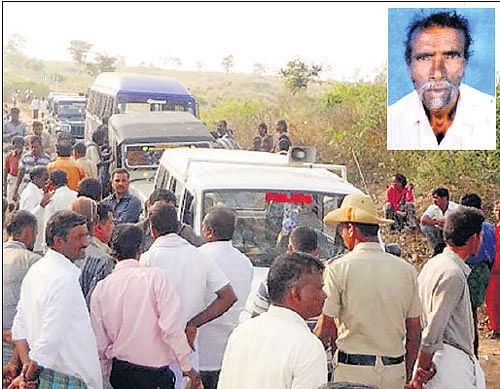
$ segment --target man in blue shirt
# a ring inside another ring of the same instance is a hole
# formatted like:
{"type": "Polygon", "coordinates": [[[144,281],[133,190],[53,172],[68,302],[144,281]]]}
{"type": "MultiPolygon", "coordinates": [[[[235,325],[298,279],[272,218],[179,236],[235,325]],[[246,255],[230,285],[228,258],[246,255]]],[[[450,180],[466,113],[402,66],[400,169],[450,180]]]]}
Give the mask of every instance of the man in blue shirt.
{"type": "Polygon", "coordinates": [[[102,201],[111,208],[113,215],[116,224],[129,223],[137,223],[139,219],[139,216],[142,210],[140,200],[135,196],[128,193],[129,182],[129,173],[126,169],[118,168],[113,171],[111,177],[111,186],[114,192],[102,201]]]}
{"type": "MultiPolygon", "coordinates": [[[[466,264],[471,268],[471,272],[467,279],[468,286],[469,286],[475,333],[474,340],[474,351],[477,358],[478,352],[478,330],[477,309],[484,303],[486,291],[488,284],[490,271],[494,261],[495,255],[495,237],[494,226],[488,222],[483,222],[482,227],[482,232],[483,236],[481,245],[478,254],[466,260],[466,264]]],[[[478,194],[470,193],[464,195],[461,199],[461,205],[475,208],[481,210],[482,201],[478,194]]]]}

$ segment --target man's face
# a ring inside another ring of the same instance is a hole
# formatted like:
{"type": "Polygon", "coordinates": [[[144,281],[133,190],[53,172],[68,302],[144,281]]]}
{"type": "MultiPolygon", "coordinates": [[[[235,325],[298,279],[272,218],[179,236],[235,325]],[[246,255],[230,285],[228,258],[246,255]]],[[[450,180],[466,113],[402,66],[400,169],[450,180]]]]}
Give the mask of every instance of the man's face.
{"type": "Polygon", "coordinates": [[[19,112],[17,110],[13,110],[12,112],[11,110],[11,114],[12,122],[17,122],[19,119],[19,112]]]}
{"type": "Polygon", "coordinates": [[[500,221],[500,203],[496,204],[495,205],[493,211],[494,214],[498,221],[500,221]]]}
{"type": "Polygon", "coordinates": [[[300,290],[301,302],[303,306],[302,313],[304,318],[307,319],[319,315],[322,311],[323,303],[327,296],[323,289],[323,280],[322,273],[318,270],[306,275],[303,278],[302,285],[300,290]]]}
{"type": "Polygon", "coordinates": [[[96,236],[100,241],[106,244],[110,241],[113,229],[114,224],[113,215],[111,211],[108,214],[108,216],[107,220],[103,223],[100,221],[98,222],[99,232],[96,236]]]}
{"type": "Polygon", "coordinates": [[[412,48],[411,63],[408,71],[418,95],[425,106],[430,110],[442,110],[455,103],[461,81],[464,74],[466,63],[464,56],[464,44],[461,32],[453,28],[433,26],[414,35],[412,42],[412,48]]]}
{"type": "Polygon", "coordinates": [[[129,179],[126,173],[119,173],[115,174],[112,180],[112,187],[115,192],[117,195],[121,195],[125,192],[126,192],[129,186],[129,179]]]}
{"type": "Polygon", "coordinates": [[[445,210],[447,207],[448,203],[448,199],[445,197],[440,197],[437,195],[433,195],[433,203],[438,206],[441,210],[445,210]]]}
{"type": "Polygon", "coordinates": [[[24,146],[24,142],[21,140],[19,141],[18,141],[13,144],[15,152],[16,151],[18,155],[19,154],[23,151],[24,146]]]}
{"type": "Polygon", "coordinates": [[[41,189],[43,189],[47,186],[49,185],[49,176],[47,172],[44,173],[37,177],[34,177],[32,181],[34,185],[35,185],[41,189]]]}
{"type": "Polygon", "coordinates": [[[30,143],[30,149],[33,154],[37,156],[39,156],[41,153],[41,144],[35,141],[30,143]]]}
{"type": "Polygon", "coordinates": [[[217,123],[217,127],[216,127],[218,131],[221,131],[225,130],[226,126],[224,122],[221,121],[217,123]]]}
{"type": "Polygon", "coordinates": [[[394,175],[392,182],[393,187],[397,189],[398,190],[402,190],[403,187],[402,186],[401,181],[400,183],[394,175]]]}
{"type": "Polygon", "coordinates": [[[266,135],[267,131],[267,129],[263,127],[259,127],[258,130],[259,135],[262,136],[266,135]]]}
{"type": "Polygon", "coordinates": [[[31,251],[33,250],[36,241],[37,233],[37,226],[34,226],[34,228],[28,227],[25,234],[26,234],[25,238],[26,238],[25,244],[27,249],[31,251]]]}
{"type": "Polygon", "coordinates": [[[83,259],[85,255],[85,249],[88,245],[88,232],[87,227],[84,223],[83,225],[76,226],[72,229],[71,229],[66,238],[62,240],[62,246],[60,252],[62,254],[73,262],[78,259],[83,259]]]}
{"type": "Polygon", "coordinates": [[[38,136],[40,136],[42,134],[43,128],[41,124],[33,124],[33,133],[38,136]]]}
{"type": "Polygon", "coordinates": [[[341,236],[343,240],[344,244],[348,251],[351,251],[354,247],[354,241],[352,238],[350,231],[353,228],[347,223],[341,223],[341,236]]]}

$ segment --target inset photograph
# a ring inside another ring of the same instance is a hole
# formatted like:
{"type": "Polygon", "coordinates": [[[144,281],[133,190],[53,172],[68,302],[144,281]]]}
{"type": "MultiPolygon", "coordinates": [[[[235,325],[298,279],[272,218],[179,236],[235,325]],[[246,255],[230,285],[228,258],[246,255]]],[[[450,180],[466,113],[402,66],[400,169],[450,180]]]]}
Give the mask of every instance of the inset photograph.
{"type": "Polygon", "coordinates": [[[387,150],[496,150],[495,67],[495,8],[474,8],[460,9],[438,8],[417,9],[409,8],[390,8],[388,12],[388,98],[387,150]]]}

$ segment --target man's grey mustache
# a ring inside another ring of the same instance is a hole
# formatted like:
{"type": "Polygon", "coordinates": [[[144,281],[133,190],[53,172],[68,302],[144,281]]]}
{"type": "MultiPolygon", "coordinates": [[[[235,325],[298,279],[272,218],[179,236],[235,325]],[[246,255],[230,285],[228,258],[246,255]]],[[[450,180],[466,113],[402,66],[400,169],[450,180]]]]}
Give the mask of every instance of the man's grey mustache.
{"type": "Polygon", "coordinates": [[[458,87],[454,84],[446,80],[443,80],[439,81],[428,81],[420,86],[417,91],[419,95],[420,95],[430,90],[437,89],[447,89],[451,91],[458,90],[458,87]]]}

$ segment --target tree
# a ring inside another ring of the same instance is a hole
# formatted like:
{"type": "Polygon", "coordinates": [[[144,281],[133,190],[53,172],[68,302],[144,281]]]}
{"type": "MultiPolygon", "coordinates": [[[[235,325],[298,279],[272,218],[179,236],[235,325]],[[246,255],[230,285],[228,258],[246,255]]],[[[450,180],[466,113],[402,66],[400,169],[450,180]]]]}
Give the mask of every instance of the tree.
{"type": "Polygon", "coordinates": [[[81,67],[85,64],[87,56],[89,52],[93,45],[92,44],[82,40],[71,40],[68,49],[74,61],[81,67]]]}
{"type": "Polygon", "coordinates": [[[4,48],[4,53],[7,55],[18,54],[22,54],[22,52],[26,46],[26,41],[24,37],[19,34],[12,34],[4,48]]]}
{"type": "Polygon", "coordinates": [[[221,64],[222,68],[226,71],[226,74],[228,74],[230,70],[234,65],[233,60],[234,59],[233,55],[228,55],[222,59],[221,64]]]}
{"type": "Polygon", "coordinates": [[[258,75],[262,75],[262,74],[266,73],[267,69],[267,67],[265,64],[261,63],[255,63],[254,66],[254,73],[258,75]]]}
{"type": "Polygon", "coordinates": [[[311,64],[310,66],[298,58],[296,58],[288,62],[285,68],[280,69],[280,75],[284,81],[286,85],[290,88],[293,94],[294,94],[301,89],[305,89],[311,81],[318,78],[319,74],[322,70],[322,65],[317,65],[311,64]]]}
{"type": "Polygon", "coordinates": [[[96,53],[94,59],[95,57],[95,62],[91,63],[92,62],[85,62],[83,66],[86,72],[90,75],[94,77],[102,72],[114,72],[116,69],[116,64],[118,57],[109,56],[101,53],[96,53]]]}
{"type": "Polygon", "coordinates": [[[198,72],[201,72],[204,65],[204,64],[201,60],[197,60],[199,61],[196,61],[195,65],[197,69],[198,72]]]}

